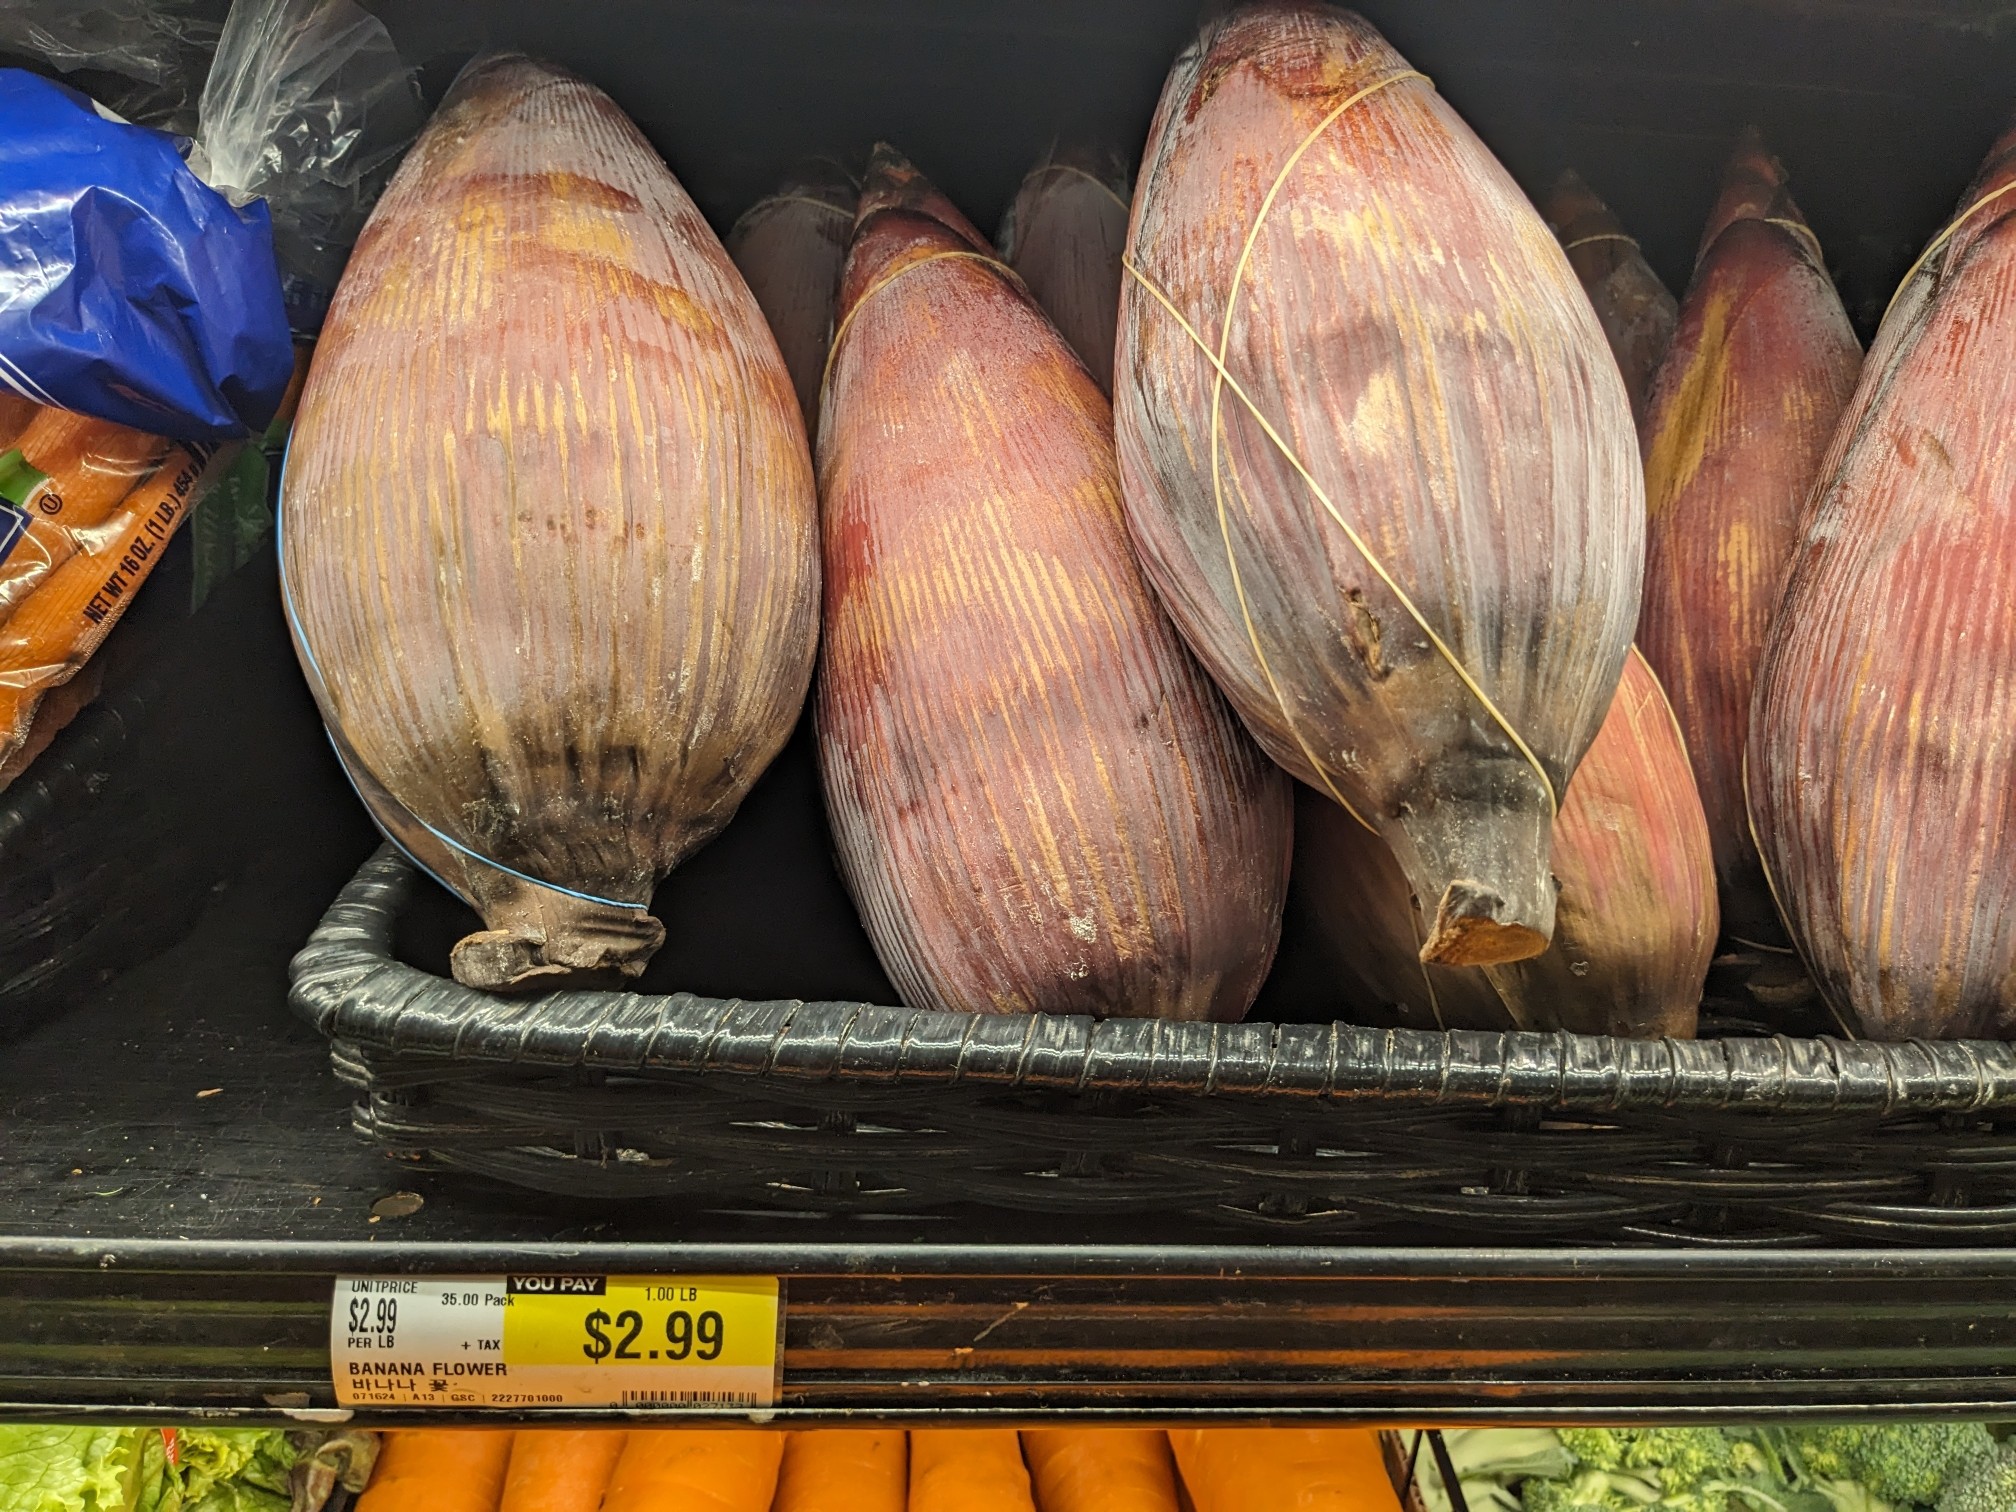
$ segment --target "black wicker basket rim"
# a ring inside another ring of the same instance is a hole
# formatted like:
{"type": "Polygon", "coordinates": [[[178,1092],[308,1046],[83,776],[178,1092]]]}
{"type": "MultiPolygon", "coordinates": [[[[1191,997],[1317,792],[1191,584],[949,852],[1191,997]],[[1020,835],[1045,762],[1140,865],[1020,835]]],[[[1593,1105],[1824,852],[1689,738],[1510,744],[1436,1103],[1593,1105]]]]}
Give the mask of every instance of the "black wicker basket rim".
{"type": "Polygon", "coordinates": [[[1557,1033],[1429,1032],[1333,1024],[1212,1024],[1156,1020],[955,1014],[849,1002],[760,1001],[584,990],[513,999],[483,993],[398,962],[391,953],[392,926],[418,875],[397,851],[386,845],[362,866],[291,963],[291,1007],[328,1038],[400,1055],[536,1070],[715,1073],[919,1087],[963,1083],[1046,1091],[1356,1100],[1587,1112],[1634,1109],[1941,1114],[1979,1113],[2016,1107],[2016,1051],[2000,1042],[1876,1042],[1817,1039],[1628,1040],[1557,1033]]]}

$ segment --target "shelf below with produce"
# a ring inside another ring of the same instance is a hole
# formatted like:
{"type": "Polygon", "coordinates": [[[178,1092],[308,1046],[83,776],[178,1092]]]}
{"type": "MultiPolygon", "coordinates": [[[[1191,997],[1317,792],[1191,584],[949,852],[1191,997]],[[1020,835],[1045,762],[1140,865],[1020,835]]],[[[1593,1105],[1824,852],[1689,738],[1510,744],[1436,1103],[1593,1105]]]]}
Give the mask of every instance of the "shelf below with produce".
{"type": "MultiPolygon", "coordinates": [[[[328,1339],[336,1276],[570,1273],[779,1275],[785,1300],[779,1421],[1177,1420],[1322,1416],[1378,1421],[1744,1418],[1879,1411],[1995,1417],[2016,1404],[2016,1251],[1821,1251],[1560,1249],[1314,1246],[1133,1216],[1040,1218],[976,1211],[882,1219],[739,1214],[559,1201],[388,1160],[356,1140],[323,1043],[283,1009],[283,965],[305,921],[277,903],[250,926],[235,900],[257,874],[220,899],[191,940],[10,1047],[0,1061],[5,1157],[0,1163],[0,1418],[175,1420],[220,1413],[275,1422],[335,1412],[328,1339]]],[[[357,1413],[360,1423],[443,1419],[428,1411],[357,1413]]]]}

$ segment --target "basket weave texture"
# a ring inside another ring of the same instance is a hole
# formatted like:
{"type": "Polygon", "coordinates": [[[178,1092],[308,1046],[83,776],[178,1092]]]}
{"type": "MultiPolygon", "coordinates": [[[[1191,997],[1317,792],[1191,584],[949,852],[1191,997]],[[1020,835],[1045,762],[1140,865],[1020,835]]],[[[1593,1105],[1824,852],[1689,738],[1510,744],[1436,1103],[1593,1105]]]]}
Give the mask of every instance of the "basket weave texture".
{"type": "Polygon", "coordinates": [[[900,1213],[967,1205],[1057,1213],[1150,1212],[1308,1241],[1416,1236],[1533,1243],[1974,1244],[2016,1239],[2016,1052],[2003,1043],[1879,1043],[1781,1037],[1643,1041],[1546,1034],[943,1014],[861,1003],[739,1000],[584,991],[510,1000],[473,991],[394,959],[390,941],[417,873],[388,846],[363,866],[293,963],[292,1006],[330,1040],[337,1074],[357,1089],[356,1128],[391,1152],[571,1197],[663,1198],[733,1209],[900,1213]]]}
{"type": "Polygon", "coordinates": [[[235,865],[240,847],[232,817],[244,722],[222,711],[244,700],[248,626],[261,623],[260,574],[250,570],[222,584],[200,613],[191,612],[187,534],[176,537],[167,556],[98,654],[106,673],[100,694],[0,796],[0,1040],[23,1034],[71,1005],[116,972],[141,963],[182,937],[235,865]]]}

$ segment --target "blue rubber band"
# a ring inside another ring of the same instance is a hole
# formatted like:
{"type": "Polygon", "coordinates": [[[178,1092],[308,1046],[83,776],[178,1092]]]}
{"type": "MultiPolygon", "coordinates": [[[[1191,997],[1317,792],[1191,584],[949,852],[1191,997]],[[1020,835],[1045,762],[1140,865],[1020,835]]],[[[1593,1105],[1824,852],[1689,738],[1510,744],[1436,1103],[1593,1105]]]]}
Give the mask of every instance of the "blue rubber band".
{"type": "MultiPolygon", "coordinates": [[[[285,486],[293,434],[291,427],[282,451],[279,485],[274,508],[274,529],[280,591],[289,626],[317,685],[325,691],[328,685],[296,614],[287,575],[284,542],[284,506],[285,486]]],[[[427,833],[454,852],[522,882],[584,902],[625,911],[637,911],[647,905],[593,895],[534,877],[486,856],[435,828],[402,802],[404,812],[427,833]]],[[[388,840],[418,868],[451,892],[461,892],[411,852],[374,813],[374,821],[388,840]]],[[[369,812],[371,807],[336,742],[334,732],[324,729],[347,780],[369,812]]]]}

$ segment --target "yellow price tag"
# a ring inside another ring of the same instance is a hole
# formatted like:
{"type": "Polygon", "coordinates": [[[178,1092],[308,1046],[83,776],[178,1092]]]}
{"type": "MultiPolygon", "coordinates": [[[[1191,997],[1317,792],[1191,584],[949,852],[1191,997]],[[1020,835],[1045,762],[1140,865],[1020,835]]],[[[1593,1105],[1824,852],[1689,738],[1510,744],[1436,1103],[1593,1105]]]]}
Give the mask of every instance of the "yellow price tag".
{"type": "Polygon", "coordinates": [[[622,1367],[670,1366],[772,1369],[776,1357],[778,1284],[775,1278],[609,1276],[605,1277],[514,1277],[503,1328],[504,1357],[513,1364],[552,1366],[596,1365],[622,1367]]]}
{"type": "Polygon", "coordinates": [[[469,1278],[339,1277],[331,1317],[332,1368],[338,1400],[347,1405],[684,1407],[723,1410],[770,1407],[776,1400],[781,1309],[777,1277],[528,1274],[469,1278]]]}

